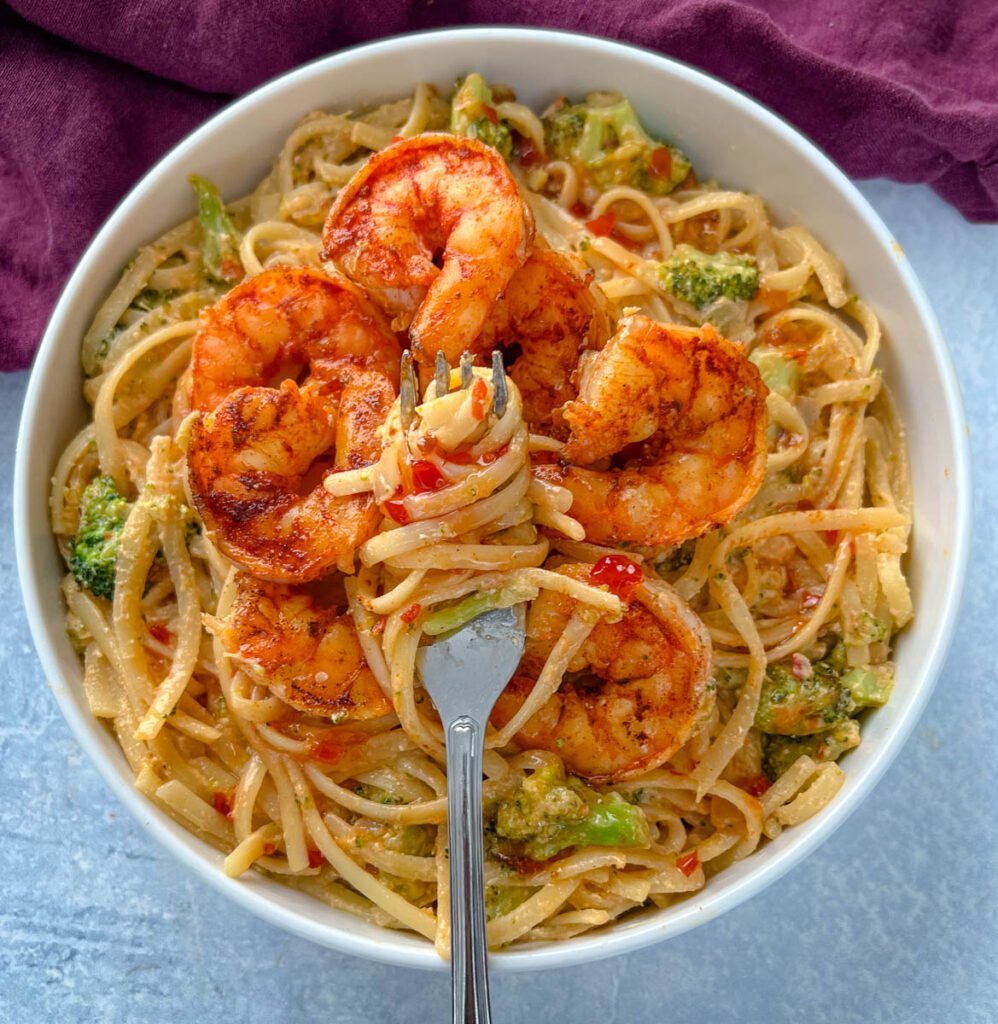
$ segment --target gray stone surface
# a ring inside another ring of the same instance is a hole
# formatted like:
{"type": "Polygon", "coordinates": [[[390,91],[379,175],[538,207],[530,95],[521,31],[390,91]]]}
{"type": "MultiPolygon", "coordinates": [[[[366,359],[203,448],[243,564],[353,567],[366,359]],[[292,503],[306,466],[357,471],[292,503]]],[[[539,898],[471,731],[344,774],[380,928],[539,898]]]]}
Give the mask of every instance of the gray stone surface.
{"type": "MultiPolygon", "coordinates": [[[[998,556],[993,541],[998,512],[998,424],[994,335],[998,317],[998,227],[970,226],[926,189],[875,181],[862,187],[906,250],[927,288],[956,357],[971,425],[976,488],[974,548],[961,626],[937,691],[908,745],[869,800],[822,849],[763,894],[706,927],[644,951],[582,968],[495,979],[495,1020],[699,1024],[803,1022],[818,1024],[955,1022],[977,1024],[998,1020],[998,967],[995,734],[998,728],[994,674],[998,656],[998,556]]],[[[395,969],[327,951],[276,930],[230,904],[171,860],[117,805],[65,727],[37,664],[20,605],[10,530],[10,486],[16,425],[27,375],[0,378],[0,608],[0,1022],[246,1022],[427,1022],[448,1020],[447,977],[395,969]]]]}

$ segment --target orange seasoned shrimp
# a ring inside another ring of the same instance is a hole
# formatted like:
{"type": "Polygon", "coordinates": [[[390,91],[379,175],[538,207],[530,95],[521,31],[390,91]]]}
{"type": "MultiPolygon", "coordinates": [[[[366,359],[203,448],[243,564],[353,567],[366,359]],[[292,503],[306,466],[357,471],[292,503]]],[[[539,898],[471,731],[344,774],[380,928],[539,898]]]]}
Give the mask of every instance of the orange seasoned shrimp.
{"type": "Polygon", "coordinates": [[[192,354],[190,402],[193,408],[209,412],[238,387],[273,386],[283,379],[301,379],[305,374],[320,381],[336,380],[359,367],[375,369],[397,383],[401,347],[382,316],[351,282],[332,278],[319,271],[302,267],[280,266],[265,270],[239,284],[213,305],[202,312],[192,354]]]}
{"type": "Polygon", "coordinates": [[[227,653],[287,704],[308,714],[343,720],[366,720],[392,713],[392,705],[379,686],[364,657],[351,616],[334,605],[326,605],[305,588],[258,581],[243,573],[237,579],[237,597],[219,636],[227,653]]]}
{"type": "Polygon", "coordinates": [[[508,370],[521,392],[525,420],[533,429],[557,434],[563,425],[558,409],[576,393],[571,381],[584,350],[601,348],[609,335],[609,323],[602,294],[593,283],[593,276],[578,257],[549,250],[535,249],[526,262],[514,275],[474,345],[474,351],[486,353],[497,347],[518,347],[520,352],[508,370]]]}
{"type": "MultiPolygon", "coordinates": [[[[558,691],[532,716],[517,734],[517,742],[527,748],[536,747],[557,753],[574,773],[598,781],[618,781],[649,771],[671,758],[690,737],[703,705],[711,672],[711,641],[701,621],[663,581],[645,579],[632,595],[622,619],[614,623],[599,621],[571,663],[558,691]]],[[[511,719],[525,700],[575,607],[574,600],[553,591],[543,591],[530,607],[525,652],[516,675],[500,697],[490,720],[499,728],[511,719]]],[[[558,571],[589,583],[591,565],[562,565],[558,571]]]]}
{"type": "Polygon", "coordinates": [[[339,383],[298,385],[287,379],[277,388],[240,388],[193,424],[187,457],[189,483],[192,499],[214,541],[228,556],[256,576],[277,582],[298,583],[314,580],[336,567],[351,573],[356,549],[375,532],[379,517],[372,495],[331,496],[321,483],[328,470],[354,469],[375,462],[382,448],[377,429],[383,424],[396,395],[392,383],[378,372],[355,370],[340,392],[339,383]]]}
{"type": "Polygon", "coordinates": [[[535,472],[542,478],[565,486],[574,495],[570,513],[584,526],[588,540],[597,543],[675,544],[730,520],[747,504],[763,482],[766,466],[766,389],[756,368],[737,345],[717,335],[712,327],[691,328],[661,325],[637,314],[621,321],[617,333],[600,352],[588,357],[580,372],[579,399],[565,405],[563,412],[571,431],[561,465],[541,466],[535,472]],[[612,457],[620,464],[607,469],[579,468],[612,457]]]}
{"type": "Polygon", "coordinates": [[[335,199],[324,227],[324,257],[360,285],[393,319],[393,326],[409,329],[415,356],[430,366],[440,350],[453,365],[480,332],[496,300],[526,258],[533,236],[533,220],[503,159],[495,149],[477,141],[448,134],[429,133],[402,140],[371,156],[335,199]]]}

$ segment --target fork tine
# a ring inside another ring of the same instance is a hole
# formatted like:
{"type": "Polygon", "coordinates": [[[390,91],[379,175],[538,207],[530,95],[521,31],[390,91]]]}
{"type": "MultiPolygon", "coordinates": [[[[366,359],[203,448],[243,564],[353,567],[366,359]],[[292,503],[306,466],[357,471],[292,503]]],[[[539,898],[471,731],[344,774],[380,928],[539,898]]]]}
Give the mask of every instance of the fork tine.
{"type": "Polygon", "coordinates": [[[435,371],[435,379],[436,389],[435,396],[439,398],[448,393],[450,388],[450,369],[445,355],[442,351],[438,351],[436,356],[435,371]]]}
{"type": "Polygon", "coordinates": [[[407,350],[402,355],[400,373],[400,412],[403,429],[408,429],[415,415],[416,399],[416,380],[411,352],[407,350]]]}
{"type": "Polygon", "coordinates": [[[493,398],[493,411],[496,417],[502,417],[506,410],[508,402],[508,389],[501,350],[495,349],[492,354],[492,377],[494,393],[493,398]]]}
{"type": "Polygon", "coordinates": [[[462,355],[460,359],[460,365],[461,385],[462,389],[466,389],[471,386],[473,378],[472,366],[474,357],[471,353],[466,351],[462,355]]]}

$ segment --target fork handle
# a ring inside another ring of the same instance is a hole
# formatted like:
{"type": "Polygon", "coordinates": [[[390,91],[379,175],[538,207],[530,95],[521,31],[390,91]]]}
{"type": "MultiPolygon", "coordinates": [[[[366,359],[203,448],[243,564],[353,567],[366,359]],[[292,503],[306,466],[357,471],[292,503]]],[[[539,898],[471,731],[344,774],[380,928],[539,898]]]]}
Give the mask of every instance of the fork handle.
{"type": "Polygon", "coordinates": [[[446,737],[447,778],[451,793],[448,824],[450,891],[452,1001],[453,1024],[490,1024],[490,1014],[483,878],[482,770],[484,727],[468,716],[460,716],[448,725],[446,737]]]}

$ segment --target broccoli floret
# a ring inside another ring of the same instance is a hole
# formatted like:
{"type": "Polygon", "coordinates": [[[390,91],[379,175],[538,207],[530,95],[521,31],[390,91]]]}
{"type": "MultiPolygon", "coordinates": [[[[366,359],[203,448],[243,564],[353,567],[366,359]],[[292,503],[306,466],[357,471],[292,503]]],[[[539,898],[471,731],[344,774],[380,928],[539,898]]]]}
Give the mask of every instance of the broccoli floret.
{"type": "Polygon", "coordinates": [[[856,707],[849,690],[841,685],[840,675],[819,662],[810,667],[810,672],[798,670],[798,675],[794,673],[791,662],[778,662],[769,666],[763,684],[755,724],[764,733],[786,736],[804,736],[827,731],[851,714],[856,707]]]}
{"type": "Polygon", "coordinates": [[[497,149],[506,161],[511,157],[513,145],[512,131],[507,121],[499,117],[494,105],[492,91],[481,74],[476,72],[468,75],[463,81],[459,81],[452,101],[451,118],[451,129],[455,134],[476,139],[497,149]]]}
{"type": "Polygon", "coordinates": [[[188,179],[195,190],[198,201],[198,214],[203,233],[202,252],[205,267],[211,276],[223,284],[232,285],[243,277],[244,271],[239,255],[240,236],[229,217],[217,186],[193,173],[188,179]]]}
{"type": "Polygon", "coordinates": [[[616,793],[600,794],[586,786],[578,779],[566,775],[558,765],[541,767],[523,781],[522,786],[509,798],[498,803],[495,815],[494,830],[498,839],[513,841],[527,858],[539,861],[548,860],[569,846],[646,846],[650,840],[650,831],[643,813],[616,793]]]}
{"type": "Polygon", "coordinates": [[[845,752],[858,746],[860,742],[860,724],[852,718],[839,723],[830,731],[816,735],[801,737],[767,735],[763,737],[763,769],[768,778],[774,781],[787,771],[800,756],[806,755],[819,762],[836,760],[845,752]]]}
{"type": "Polygon", "coordinates": [[[678,298],[700,309],[721,298],[750,300],[756,293],[759,285],[758,268],[753,257],[724,252],[709,254],[682,243],[658,269],[663,286],[678,298]]]}
{"type": "Polygon", "coordinates": [[[667,142],[655,139],[647,134],[630,102],[616,95],[591,94],[583,104],[562,103],[546,113],[543,119],[546,145],[550,154],[584,171],[596,186],[604,190],[621,185],[632,186],[653,195],[664,195],[674,190],[690,173],[691,164],[681,150],[667,142]]]}
{"type": "Polygon", "coordinates": [[[118,490],[111,476],[98,476],[87,486],[81,497],[79,530],[70,547],[69,567],[80,585],[97,597],[113,598],[116,563],[122,530],[128,514],[128,503],[118,490]]]}

